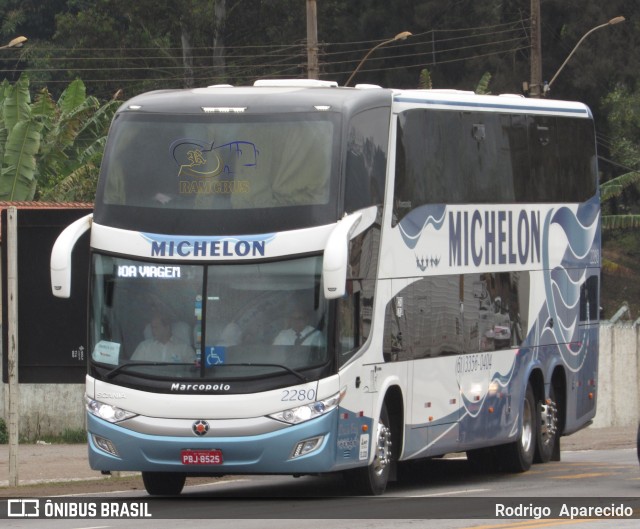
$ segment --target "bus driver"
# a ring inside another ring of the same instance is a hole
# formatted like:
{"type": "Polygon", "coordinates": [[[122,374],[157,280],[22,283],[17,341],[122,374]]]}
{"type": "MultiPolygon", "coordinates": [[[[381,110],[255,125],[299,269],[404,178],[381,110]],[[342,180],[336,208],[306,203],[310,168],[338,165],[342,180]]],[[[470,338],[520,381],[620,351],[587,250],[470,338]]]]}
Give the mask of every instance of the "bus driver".
{"type": "Polygon", "coordinates": [[[280,332],[275,338],[273,344],[276,345],[291,345],[320,346],[324,345],[322,333],[315,327],[310,324],[312,320],[312,315],[311,311],[306,310],[296,304],[291,310],[287,322],[288,327],[280,332]]]}
{"type": "Polygon", "coordinates": [[[172,334],[172,326],[169,318],[161,314],[154,314],[150,326],[152,337],[144,340],[138,345],[131,358],[132,360],[141,361],[169,362],[178,363],[193,363],[195,360],[195,352],[189,345],[176,339],[172,334]]]}

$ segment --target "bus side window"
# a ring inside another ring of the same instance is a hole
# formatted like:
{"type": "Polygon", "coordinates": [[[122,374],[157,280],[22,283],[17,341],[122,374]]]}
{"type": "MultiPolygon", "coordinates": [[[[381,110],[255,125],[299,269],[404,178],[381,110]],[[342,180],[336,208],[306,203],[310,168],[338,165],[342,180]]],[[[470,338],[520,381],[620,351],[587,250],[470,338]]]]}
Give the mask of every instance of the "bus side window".
{"type": "Polygon", "coordinates": [[[338,307],[338,322],[337,326],[338,330],[338,361],[339,367],[344,365],[350,360],[357,350],[360,344],[360,328],[359,324],[360,302],[360,293],[356,292],[339,300],[338,307]]]}
{"type": "Polygon", "coordinates": [[[385,315],[385,321],[383,345],[383,357],[385,362],[390,362],[401,361],[410,359],[410,349],[405,342],[407,338],[407,326],[406,315],[404,309],[406,291],[402,291],[387,304],[385,315]]]}
{"type": "Polygon", "coordinates": [[[345,181],[345,211],[354,211],[368,206],[382,204],[384,194],[387,158],[387,145],[389,117],[389,109],[377,108],[364,111],[354,116],[351,120],[348,136],[345,181]]]}
{"type": "Polygon", "coordinates": [[[599,315],[598,305],[599,277],[594,275],[587,278],[585,282],[582,285],[580,291],[580,322],[583,323],[597,322],[599,315]]]}

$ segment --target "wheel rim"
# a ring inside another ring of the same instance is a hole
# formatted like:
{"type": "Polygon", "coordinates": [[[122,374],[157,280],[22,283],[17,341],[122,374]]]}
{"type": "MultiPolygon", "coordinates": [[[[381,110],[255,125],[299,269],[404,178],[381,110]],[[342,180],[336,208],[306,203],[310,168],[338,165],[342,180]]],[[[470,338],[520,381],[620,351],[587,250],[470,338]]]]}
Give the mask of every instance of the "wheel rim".
{"type": "Polygon", "coordinates": [[[374,473],[378,476],[381,476],[389,466],[391,459],[391,430],[384,423],[380,422],[378,426],[378,432],[376,444],[376,455],[374,459],[373,466],[374,473]]]}
{"type": "Polygon", "coordinates": [[[557,431],[557,409],[553,401],[550,400],[546,403],[540,405],[540,436],[543,444],[548,445],[553,441],[557,431]]]}
{"type": "Polygon", "coordinates": [[[523,424],[521,440],[522,447],[525,452],[529,452],[531,448],[533,441],[533,415],[530,403],[528,399],[525,399],[525,403],[523,413],[523,424]]]}

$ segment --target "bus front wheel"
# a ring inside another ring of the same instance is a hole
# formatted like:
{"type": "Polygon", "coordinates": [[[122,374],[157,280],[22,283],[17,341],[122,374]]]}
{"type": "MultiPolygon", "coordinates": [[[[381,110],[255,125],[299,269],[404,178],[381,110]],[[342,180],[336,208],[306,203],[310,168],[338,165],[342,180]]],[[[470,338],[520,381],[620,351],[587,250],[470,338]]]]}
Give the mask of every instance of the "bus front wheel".
{"type": "Polygon", "coordinates": [[[509,444],[498,448],[502,450],[501,456],[506,470],[513,472],[524,472],[530,469],[533,462],[536,449],[537,432],[538,428],[537,421],[538,417],[535,396],[530,382],[526,389],[523,405],[522,414],[521,434],[517,440],[509,444]]]}
{"type": "Polygon", "coordinates": [[[157,496],[174,496],[180,494],[184,486],[186,479],[185,474],[161,472],[142,472],[142,477],[145,488],[149,495],[157,496]]]}
{"type": "Polygon", "coordinates": [[[389,477],[393,460],[392,443],[392,434],[386,405],[383,404],[377,426],[372,448],[375,452],[373,461],[369,466],[345,471],[345,477],[351,489],[358,494],[369,495],[381,495],[385,490],[389,477]]]}

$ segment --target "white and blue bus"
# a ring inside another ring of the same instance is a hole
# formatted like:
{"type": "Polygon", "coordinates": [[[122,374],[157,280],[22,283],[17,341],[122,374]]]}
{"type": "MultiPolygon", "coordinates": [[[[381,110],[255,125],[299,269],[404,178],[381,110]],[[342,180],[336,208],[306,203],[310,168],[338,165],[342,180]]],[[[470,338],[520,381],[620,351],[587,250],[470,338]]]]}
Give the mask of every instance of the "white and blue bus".
{"type": "Polygon", "coordinates": [[[51,260],[53,294],[70,296],[70,254],[78,237],[89,228],[91,257],[86,398],[90,466],[99,471],[141,471],[148,494],[179,494],[187,477],[238,474],[317,474],[339,472],[362,494],[381,494],[401,463],[465,451],[472,465],[518,472],[560,456],[560,438],[588,425],[596,413],[600,247],[600,215],[593,119],[589,109],[580,103],[432,90],[394,90],[366,85],[346,89],[328,81],[256,81],[255,86],[156,91],[123,103],[113,120],[101,168],[94,213],[68,227],[56,242],[51,260]],[[165,328],[164,338],[156,333],[157,317],[165,328]]]}

